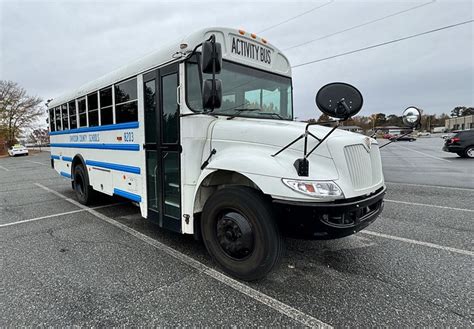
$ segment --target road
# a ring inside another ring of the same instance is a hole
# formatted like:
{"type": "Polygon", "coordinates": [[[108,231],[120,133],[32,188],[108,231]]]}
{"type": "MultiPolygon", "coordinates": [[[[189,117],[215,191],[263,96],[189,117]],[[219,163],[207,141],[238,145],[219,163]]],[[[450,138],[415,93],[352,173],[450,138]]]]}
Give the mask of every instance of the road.
{"type": "Polygon", "coordinates": [[[306,241],[285,239],[287,251],[281,265],[265,279],[255,283],[238,282],[224,275],[215,267],[202,244],[190,237],[167,232],[141,218],[137,208],[121,199],[103,197],[88,209],[77,205],[69,182],[50,169],[48,153],[19,158],[0,158],[0,235],[3,296],[0,300],[0,326],[42,325],[117,326],[145,325],[164,326],[343,326],[433,326],[472,327],[472,289],[474,194],[472,160],[462,159],[438,151],[435,139],[420,139],[414,143],[400,142],[382,149],[382,153],[388,190],[383,215],[366,230],[347,238],[330,241],[306,241]]]}

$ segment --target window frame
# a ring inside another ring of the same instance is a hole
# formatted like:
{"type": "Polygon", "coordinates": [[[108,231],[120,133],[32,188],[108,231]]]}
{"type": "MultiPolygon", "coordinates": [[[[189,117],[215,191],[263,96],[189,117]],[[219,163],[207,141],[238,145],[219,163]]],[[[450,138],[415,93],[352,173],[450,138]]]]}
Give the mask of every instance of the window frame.
{"type": "Polygon", "coordinates": [[[62,131],[62,120],[61,105],[59,105],[54,107],[55,119],[55,123],[56,131],[62,131]],[[60,117],[58,118],[56,117],[56,113],[58,110],[60,117]],[[60,129],[58,129],[57,121],[59,120],[60,124],[60,129]]]}
{"type": "Polygon", "coordinates": [[[88,127],[88,123],[87,106],[87,96],[82,96],[76,99],[76,103],[77,111],[76,109],[77,114],[78,124],[78,128],[84,128],[88,127]],[[86,125],[84,126],[81,125],[80,118],[81,113],[79,109],[79,102],[83,101],[84,99],[85,103],[85,110],[83,113],[83,114],[85,113],[86,115],[86,125]]]}
{"type": "Polygon", "coordinates": [[[114,93],[114,84],[98,89],[98,100],[99,118],[100,118],[99,122],[99,126],[103,126],[102,119],[102,110],[109,110],[109,108],[112,112],[112,123],[108,123],[104,125],[116,124],[115,123],[115,114],[114,93]],[[111,89],[111,105],[109,105],[102,107],[101,100],[101,91],[102,91],[107,89],[111,89]]]}
{"type": "Polygon", "coordinates": [[[100,126],[100,121],[99,100],[99,96],[98,91],[94,92],[93,92],[86,95],[87,115],[88,127],[91,127],[100,126]],[[93,111],[97,112],[97,124],[93,126],[91,126],[90,119],[90,112],[95,112],[93,111]],[[89,102],[89,97],[93,96],[94,95],[95,95],[97,103],[97,104],[96,108],[92,109],[90,109],[89,102]]]}
{"type": "Polygon", "coordinates": [[[113,114],[114,124],[117,124],[117,107],[123,105],[128,104],[134,102],[136,102],[136,120],[121,122],[120,123],[134,122],[138,121],[139,117],[139,109],[138,105],[139,105],[138,99],[139,101],[138,75],[136,75],[129,78],[120,81],[113,84],[112,87],[112,93],[113,99],[112,97],[113,105],[113,114]],[[115,94],[116,86],[127,82],[132,80],[135,80],[136,95],[136,99],[130,100],[123,102],[119,103],[116,103],[116,99],[115,94]]]}

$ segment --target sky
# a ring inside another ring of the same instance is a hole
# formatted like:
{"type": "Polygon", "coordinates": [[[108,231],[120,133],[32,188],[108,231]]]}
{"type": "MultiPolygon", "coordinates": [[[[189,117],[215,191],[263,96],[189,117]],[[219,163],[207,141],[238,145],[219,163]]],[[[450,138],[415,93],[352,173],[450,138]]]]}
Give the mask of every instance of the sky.
{"type": "MultiPolygon", "coordinates": [[[[293,65],[323,58],[449,25],[473,19],[473,1],[440,0],[400,1],[379,0],[369,1],[328,0],[314,1],[176,1],[117,0],[85,1],[76,0],[46,1],[0,0],[0,79],[16,81],[30,93],[48,100],[79,86],[204,27],[223,26],[254,32],[282,50],[311,40],[321,39],[283,52],[293,65]],[[357,28],[349,28],[426,3],[430,4],[357,28]],[[346,29],[351,29],[328,37],[324,37],[346,29]]],[[[455,106],[474,106],[474,23],[457,27],[388,45],[299,67],[293,68],[294,108],[298,120],[320,117],[314,99],[318,89],[329,82],[342,81],[355,85],[364,95],[364,106],[360,113],[367,116],[373,113],[400,114],[408,106],[416,106],[431,114],[449,113],[455,106]]]]}

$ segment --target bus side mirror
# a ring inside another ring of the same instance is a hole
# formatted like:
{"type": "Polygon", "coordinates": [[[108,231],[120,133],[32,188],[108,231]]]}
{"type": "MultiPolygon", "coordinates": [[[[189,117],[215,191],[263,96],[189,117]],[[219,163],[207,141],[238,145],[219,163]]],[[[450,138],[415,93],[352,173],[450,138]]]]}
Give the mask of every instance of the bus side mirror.
{"type": "Polygon", "coordinates": [[[204,80],[202,88],[202,97],[203,109],[208,110],[213,110],[220,107],[222,102],[222,80],[216,79],[215,75],[220,73],[222,65],[222,51],[221,44],[215,41],[215,35],[213,34],[210,38],[202,43],[201,69],[204,74],[212,74],[212,79],[208,79],[204,80]]]}
{"type": "Polygon", "coordinates": [[[411,128],[414,128],[418,126],[421,120],[421,113],[419,109],[415,107],[411,106],[404,110],[402,117],[403,123],[407,126],[411,128]]]}
{"type": "Polygon", "coordinates": [[[207,110],[212,110],[216,108],[220,108],[222,101],[222,85],[221,80],[217,79],[206,79],[203,83],[202,98],[203,108],[207,110]]]}
{"type": "Polygon", "coordinates": [[[203,73],[208,74],[216,74],[220,73],[222,65],[222,51],[221,44],[215,42],[215,37],[213,36],[210,41],[204,41],[202,45],[201,68],[203,73]]]}

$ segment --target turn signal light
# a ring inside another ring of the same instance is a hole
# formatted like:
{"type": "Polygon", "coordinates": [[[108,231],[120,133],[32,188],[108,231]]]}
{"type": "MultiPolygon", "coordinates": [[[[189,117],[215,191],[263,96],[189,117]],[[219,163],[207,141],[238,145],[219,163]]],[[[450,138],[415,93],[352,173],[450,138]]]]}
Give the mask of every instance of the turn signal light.
{"type": "Polygon", "coordinates": [[[251,37],[254,39],[256,39],[257,35],[253,33],[252,32],[251,37]]]}
{"type": "Polygon", "coordinates": [[[245,33],[245,31],[243,30],[239,30],[241,29],[238,30],[239,34],[244,35],[245,33]]]}

